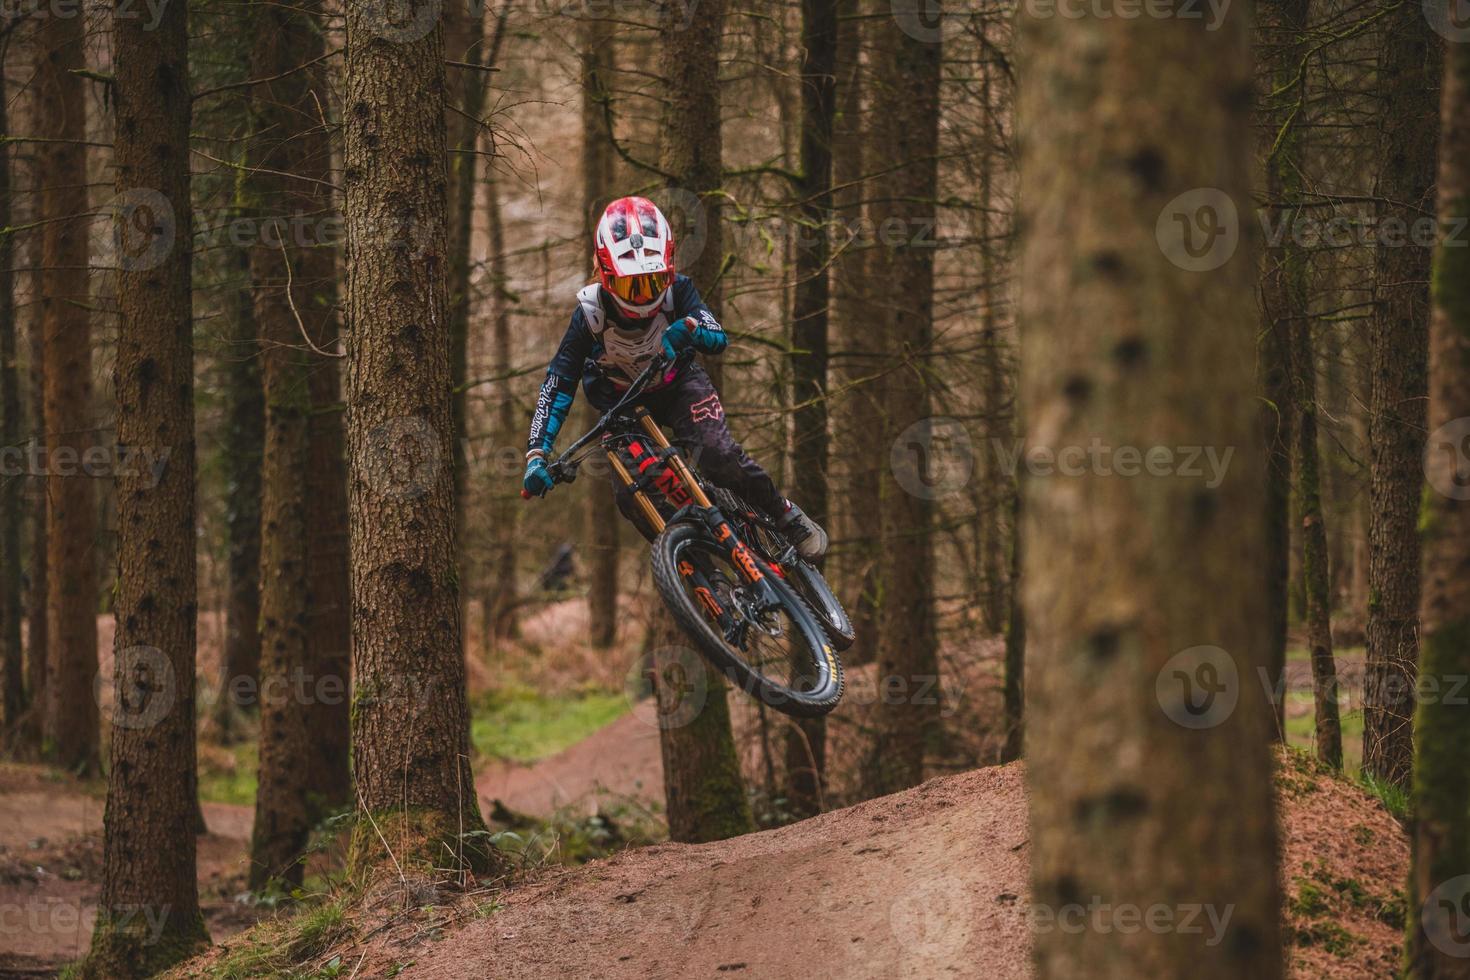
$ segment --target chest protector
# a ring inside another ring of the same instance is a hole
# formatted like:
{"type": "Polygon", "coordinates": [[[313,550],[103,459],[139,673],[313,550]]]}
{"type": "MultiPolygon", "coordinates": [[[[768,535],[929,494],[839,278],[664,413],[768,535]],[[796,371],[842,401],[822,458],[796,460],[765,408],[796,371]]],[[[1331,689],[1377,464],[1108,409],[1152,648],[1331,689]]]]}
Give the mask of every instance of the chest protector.
{"type": "MultiPolygon", "coordinates": [[[[593,283],[580,290],[577,296],[587,327],[601,346],[601,352],[595,355],[595,362],[607,377],[625,385],[637,377],[661,349],[663,335],[670,323],[674,311],[673,290],[669,289],[658,310],[643,329],[624,329],[608,318],[599,300],[599,284],[593,283]]],[[[660,387],[657,381],[651,388],[660,387]]]]}

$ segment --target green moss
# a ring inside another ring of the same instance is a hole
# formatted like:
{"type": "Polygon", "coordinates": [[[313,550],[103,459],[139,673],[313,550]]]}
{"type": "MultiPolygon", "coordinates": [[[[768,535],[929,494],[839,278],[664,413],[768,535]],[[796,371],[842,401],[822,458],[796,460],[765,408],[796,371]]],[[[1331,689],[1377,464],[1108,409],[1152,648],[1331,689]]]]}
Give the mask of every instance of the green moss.
{"type": "Polygon", "coordinates": [[[1291,914],[1305,918],[1316,918],[1328,913],[1327,896],[1319,886],[1305,879],[1298,877],[1294,881],[1296,890],[1288,905],[1291,914]]]}
{"type": "Polygon", "coordinates": [[[580,741],[620,717],[630,709],[624,694],[595,690],[564,696],[546,696],[528,688],[516,687],[487,692],[471,705],[471,738],[479,755],[529,764],[554,754],[580,741]]]}
{"type": "Polygon", "coordinates": [[[1324,921],[1316,921],[1300,925],[1294,925],[1288,928],[1288,940],[1291,945],[1303,947],[1319,947],[1340,958],[1345,958],[1351,955],[1357,947],[1365,944],[1366,940],[1335,923],[1324,921]]]}
{"type": "Polygon", "coordinates": [[[304,978],[315,975],[301,970],[301,966],[322,953],[335,942],[352,932],[345,922],[346,897],[338,897],[300,906],[254,928],[209,967],[205,975],[216,980],[246,980],[258,977],[304,978]]]}
{"type": "Polygon", "coordinates": [[[181,920],[177,915],[170,915],[157,933],[146,916],[135,914],[112,920],[100,910],[88,955],[66,972],[77,980],[121,980],[153,976],[207,948],[210,941],[202,919],[196,910],[192,917],[181,920]]]}
{"type": "Polygon", "coordinates": [[[219,765],[201,758],[199,769],[199,794],[202,801],[248,806],[253,806],[256,794],[258,769],[258,754],[256,741],[248,741],[229,747],[234,762],[229,766],[219,765]]]}

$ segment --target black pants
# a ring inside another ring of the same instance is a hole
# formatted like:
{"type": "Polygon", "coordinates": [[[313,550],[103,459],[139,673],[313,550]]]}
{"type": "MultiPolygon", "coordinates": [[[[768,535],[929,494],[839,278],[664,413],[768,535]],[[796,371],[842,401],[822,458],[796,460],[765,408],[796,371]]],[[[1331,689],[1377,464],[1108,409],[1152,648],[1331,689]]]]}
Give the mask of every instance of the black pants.
{"type": "MultiPolygon", "coordinates": [[[[785,501],[767,472],[747,454],[729,431],[717,390],[701,365],[692,362],[681,368],[679,375],[667,386],[644,396],[641,402],[653,418],[709,481],[734,493],[773,516],[779,516],[785,508],[785,501]]],[[[610,384],[600,379],[587,387],[587,394],[595,407],[604,410],[614,404],[618,396],[610,384]]],[[[625,493],[617,493],[619,510],[651,541],[652,533],[631,497],[625,493]]],[[[621,481],[613,475],[614,487],[621,488],[621,481]]]]}

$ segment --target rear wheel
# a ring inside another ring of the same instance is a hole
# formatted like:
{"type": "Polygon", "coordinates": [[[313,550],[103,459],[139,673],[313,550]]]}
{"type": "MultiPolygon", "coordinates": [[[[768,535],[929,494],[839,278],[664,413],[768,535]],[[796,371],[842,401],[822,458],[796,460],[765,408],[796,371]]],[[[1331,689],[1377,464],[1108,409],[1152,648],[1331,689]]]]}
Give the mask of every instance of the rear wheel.
{"type": "Polygon", "coordinates": [[[851,647],[855,639],[854,629],[846,611],[825,579],[817,569],[800,559],[783,565],[794,588],[805,601],[833,646],[839,653],[851,647]]]}
{"type": "Polygon", "coordinates": [[[796,717],[819,717],[831,711],[842,697],[842,668],[818,623],[791,586],[760,560],[756,560],[778,603],[763,609],[759,590],[748,585],[723,548],[712,540],[704,526],[683,522],[670,525],[653,544],[652,561],[655,585],[678,623],[707,659],[741,689],[777,711],[796,717]]]}

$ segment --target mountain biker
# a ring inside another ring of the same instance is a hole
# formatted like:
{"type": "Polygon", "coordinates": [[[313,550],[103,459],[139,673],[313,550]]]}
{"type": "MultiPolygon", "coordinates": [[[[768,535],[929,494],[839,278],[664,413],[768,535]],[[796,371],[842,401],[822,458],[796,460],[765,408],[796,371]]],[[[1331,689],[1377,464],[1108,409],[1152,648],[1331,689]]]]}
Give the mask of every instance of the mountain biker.
{"type": "MultiPolygon", "coordinates": [[[[673,233],[665,217],[650,200],[629,196],[612,202],[601,216],[594,236],[598,280],[580,290],[570,324],[550,365],[539,394],[530,427],[523,487],[540,497],[554,486],[546,462],[573,401],[579,379],[594,407],[606,411],[660,352],[671,361],[667,372],[654,380],[639,400],[657,423],[672,430],[678,443],[694,454],[704,475],[767,513],[806,559],[824,555],[829,541],[826,532],[779,492],[767,472],[747,455],[728,430],[718,393],[705,370],[692,359],[674,360],[685,349],[716,356],[727,347],[727,336],[689,278],[675,273],[673,233]]],[[[653,534],[626,494],[617,494],[618,509],[648,538],[653,534]]]]}

